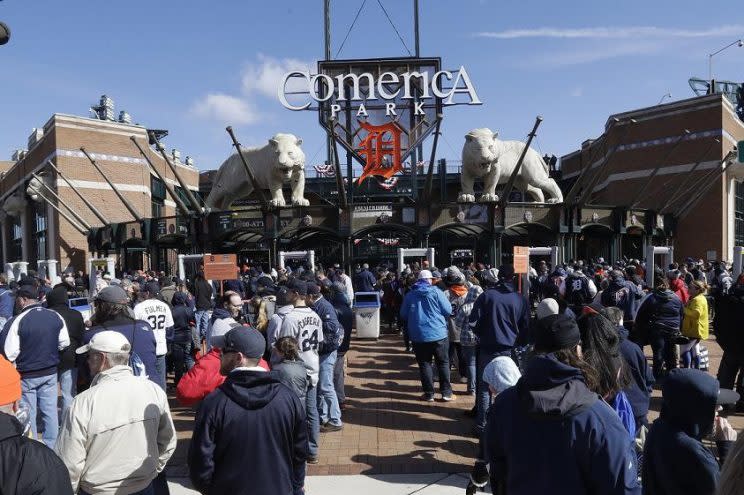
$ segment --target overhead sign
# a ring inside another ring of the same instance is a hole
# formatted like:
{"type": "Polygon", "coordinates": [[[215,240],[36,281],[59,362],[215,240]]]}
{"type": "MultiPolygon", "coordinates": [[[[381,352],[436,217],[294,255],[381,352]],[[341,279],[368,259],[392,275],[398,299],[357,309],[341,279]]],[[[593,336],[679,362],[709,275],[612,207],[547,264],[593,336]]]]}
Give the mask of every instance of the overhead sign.
{"type": "Polygon", "coordinates": [[[205,280],[232,280],[237,278],[237,272],[238,268],[237,263],[237,254],[216,254],[214,255],[205,255],[203,259],[204,273],[205,280]]]}
{"type": "Polygon", "coordinates": [[[513,262],[514,270],[515,274],[527,274],[529,271],[529,247],[521,246],[514,246],[513,262]]]}
{"type": "Polygon", "coordinates": [[[321,124],[333,139],[350,153],[364,168],[358,183],[373,175],[387,179],[403,171],[403,163],[413,152],[435,129],[441,120],[443,106],[459,104],[480,105],[481,101],[466,69],[462,66],[454,71],[442,70],[440,58],[407,58],[322,61],[318,63],[318,74],[312,74],[308,71],[293,71],[285,74],[278,89],[278,98],[283,106],[291,110],[318,110],[321,124]]]}

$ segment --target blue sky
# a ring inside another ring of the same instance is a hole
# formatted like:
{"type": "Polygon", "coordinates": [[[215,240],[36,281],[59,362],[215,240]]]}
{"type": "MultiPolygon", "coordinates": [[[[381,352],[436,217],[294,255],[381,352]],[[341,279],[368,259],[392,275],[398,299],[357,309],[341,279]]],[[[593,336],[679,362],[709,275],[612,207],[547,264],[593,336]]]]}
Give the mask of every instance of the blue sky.
{"type": "MultiPolygon", "coordinates": [[[[195,158],[199,169],[216,168],[231,151],[224,125],[232,123],[243,145],[262,145],[275,132],[289,132],[302,136],[309,166],[324,161],[323,135],[314,112],[292,112],[283,108],[276,98],[276,84],[283,71],[314,63],[323,56],[323,0],[223,1],[205,2],[183,1],[0,0],[0,19],[12,27],[12,42],[0,48],[0,159],[9,159],[13,149],[24,147],[31,128],[42,126],[54,112],[84,115],[104,92],[115,100],[117,110],[126,110],[142,125],[171,130],[165,144],[195,158]]],[[[707,54],[744,35],[744,21],[729,2],[654,1],[586,2],[466,0],[421,0],[421,56],[442,56],[444,68],[466,67],[484,105],[448,108],[445,114],[438,156],[458,160],[465,132],[474,127],[490,127],[506,139],[524,139],[538,113],[545,118],[534,144],[540,152],[561,155],[576,149],[584,139],[600,134],[609,114],[655,104],[669,91],[673,100],[692,97],[687,81],[690,76],[707,76],[707,54]]],[[[404,56],[408,53],[375,0],[367,1],[338,58],[404,56]]],[[[744,81],[744,48],[733,47],[714,58],[714,74],[720,79],[744,81]]],[[[333,0],[333,51],[334,57],[362,0],[333,0]]],[[[413,1],[381,0],[409,48],[413,50],[413,1]]]]}

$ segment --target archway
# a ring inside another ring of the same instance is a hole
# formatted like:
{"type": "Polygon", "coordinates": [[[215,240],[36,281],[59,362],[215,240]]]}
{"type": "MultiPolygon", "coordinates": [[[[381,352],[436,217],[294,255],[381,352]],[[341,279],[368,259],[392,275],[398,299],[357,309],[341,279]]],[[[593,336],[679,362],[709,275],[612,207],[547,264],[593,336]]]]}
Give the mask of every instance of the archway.
{"type": "Polygon", "coordinates": [[[621,255],[629,259],[642,259],[645,255],[644,251],[645,241],[645,233],[643,229],[639,227],[634,226],[627,228],[626,233],[622,235],[621,242],[621,255]]]}
{"type": "Polygon", "coordinates": [[[279,240],[282,250],[313,250],[315,253],[316,264],[325,267],[332,266],[337,263],[341,263],[343,258],[342,239],[337,232],[324,227],[315,226],[303,227],[285,233],[279,240]]]}
{"type": "Polygon", "coordinates": [[[391,266],[395,266],[397,261],[397,249],[417,247],[416,231],[412,228],[403,225],[386,223],[388,224],[377,224],[360,229],[352,235],[352,263],[361,263],[366,262],[373,266],[383,263],[387,263],[391,266]]]}
{"type": "Polygon", "coordinates": [[[613,232],[609,227],[599,224],[589,224],[583,226],[580,234],[577,240],[577,255],[578,259],[588,260],[595,260],[600,257],[606,260],[610,260],[612,256],[612,244],[613,232]]]}
{"type": "MultiPolygon", "coordinates": [[[[509,226],[505,229],[502,235],[502,263],[513,264],[513,250],[514,246],[540,247],[548,247],[558,245],[558,236],[556,232],[544,225],[536,223],[520,223],[509,226]]],[[[531,261],[540,260],[550,262],[550,256],[533,256],[531,261]]]]}
{"type": "Polygon", "coordinates": [[[451,223],[438,227],[430,232],[428,238],[428,246],[436,249],[436,266],[443,267],[452,265],[463,266],[475,260],[482,261],[488,250],[488,238],[486,230],[483,225],[459,223],[451,223]]]}

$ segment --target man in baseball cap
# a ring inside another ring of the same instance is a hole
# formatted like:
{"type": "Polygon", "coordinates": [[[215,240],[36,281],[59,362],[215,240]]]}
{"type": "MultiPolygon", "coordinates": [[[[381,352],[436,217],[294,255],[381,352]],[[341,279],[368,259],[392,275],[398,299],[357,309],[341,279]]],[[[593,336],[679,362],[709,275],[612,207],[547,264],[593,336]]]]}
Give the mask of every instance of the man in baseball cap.
{"type": "Polygon", "coordinates": [[[307,425],[304,408],[297,395],[289,388],[283,385],[277,375],[267,372],[257,364],[265,349],[265,339],[256,329],[241,326],[231,329],[224,337],[221,372],[227,377],[224,383],[204,400],[197,416],[188,457],[191,482],[202,493],[244,493],[249,494],[284,493],[301,493],[305,476],[305,461],[308,455],[307,425]],[[277,438],[285,439],[281,442],[269,441],[277,438]],[[244,445],[254,445],[247,450],[244,445]]]}
{"type": "Polygon", "coordinates": [[[24,427],[16,417],[19,410],[21,395],[21,377],[12,364],[0,355],[0,473],[0,493],[9,494],[37,493],[39,487],[54,487],[54,493],[65,494],[72,494],[69,476],[66,467],[55,453],[45,445],[30,438],[24,432],[24,427]]]}

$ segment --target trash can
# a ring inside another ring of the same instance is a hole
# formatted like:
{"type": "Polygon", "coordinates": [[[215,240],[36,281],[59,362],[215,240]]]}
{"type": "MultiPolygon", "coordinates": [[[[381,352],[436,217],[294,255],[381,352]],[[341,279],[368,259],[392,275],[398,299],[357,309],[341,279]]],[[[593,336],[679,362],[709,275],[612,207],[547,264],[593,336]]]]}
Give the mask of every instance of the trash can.
{"type": "Polygon", "coordinates": [[[356,338],[361,338],[378,339],[380,334],[380,310],[381,306],[380,297],[378,292],[356,292],[355,297],[354,312],[355,318],[356,334],[356,338]]]}

